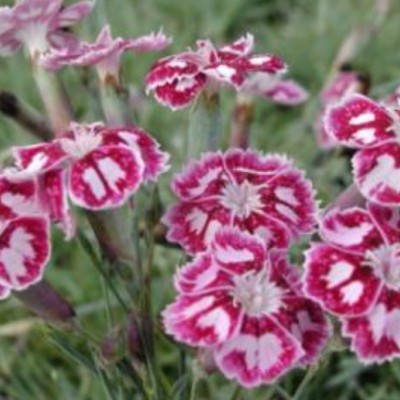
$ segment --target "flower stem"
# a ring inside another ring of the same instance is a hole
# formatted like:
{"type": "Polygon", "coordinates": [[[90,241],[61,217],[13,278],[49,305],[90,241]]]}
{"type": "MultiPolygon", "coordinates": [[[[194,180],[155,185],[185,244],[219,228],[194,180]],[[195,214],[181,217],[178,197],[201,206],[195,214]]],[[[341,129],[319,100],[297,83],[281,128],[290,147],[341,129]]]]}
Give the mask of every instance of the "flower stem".
{"type": "Polygon", "coordinates": [[[46,141],[51,139],[53,135],[52,129],[39,113],[27,104],[21,101],[11,92],[1,91],[0,94],[0,112],[12,120],[30,133],[42,140],[46,141]]]}
{"type": "Polygon", "coordinates": [[[306,388],[308,384],[315,375],[318,370],[318,368],[314,365],[309,367],[303,379],[300,384],[297,388],[291,400],[301,400],[304,389],[306,388]]]}
{"type": "Polygon", "coordinates": [[[238,94],[234,110],[232,117],[230,139],[230,147],[235,148],[239,148],[244,149],[248,148],[249,144],[250,136],[250,127],[253,120],[254,109],[254,105],[251,97],[242,94],[238,94]]]}
{"type": "Polygon", "coordinates": [[[108,125],[114,126],[123,125],[129,125],[134,122],[133,111],[129,110],[128,103],[128,97],[127,93],[124,89],[115,87],[114,85],[100,83],[100,95],[101,103],[105,119],[108,125]]]}
{"type": "Polygon", "coordinates": [[[61,82],[55,74],[47,71],[37,65],[33,65],[33,74],[47,113],[56,136],[64,133],[67,129],[73,117],[72,108],[64,88],[61,82]]]}
{"type": "Polygon", "coordinates": [[[206,151],[212,151],[218,148],[220,140],[221,123],[220,112],[220,101],[219,94],[216,92],[211,93],[203,92],[198,99],[193,109],[190,117],[188,137],[187,148],[187,156],[188,160],[198,158],[200,154],[206,151]]]}

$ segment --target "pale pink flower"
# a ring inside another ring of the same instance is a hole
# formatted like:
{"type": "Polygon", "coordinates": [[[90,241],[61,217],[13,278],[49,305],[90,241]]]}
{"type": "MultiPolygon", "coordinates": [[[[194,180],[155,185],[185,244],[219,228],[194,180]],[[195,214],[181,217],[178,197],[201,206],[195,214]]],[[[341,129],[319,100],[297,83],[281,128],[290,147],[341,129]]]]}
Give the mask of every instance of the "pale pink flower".
{"type": "Polygon", "coordinates": [[[50,70],[57,70],[66,66],[95,66],[102,82],[110,81],[119,83],[120,61],[123,52],[130,51],[139,53],[155,51],[159,51],[171,44],[172,40],[162,33],[161,31],[155,34],[153,33],[133,39],[125,39],[120,37],[112,38],[110,28],[107,24],[102,30],[94,43],[81,42],[79,46],[71,48],[66,47],[56,49],[52,48],[47,53],[43,54],[40,60],[41,65],[50,70]]]}
{"type": "Polygon", "coordinates": [[[60,48],[67,47],[72,47],[76,45],[78,41],[75,36],[67,32],[64,28],[68,28],[78,22],[89,14],[94,4],[92,1],[81,1],[70,6],[63,8],[63,0],[17,0],[14,7],[0,7],[0,55],[9,55],[14,53],[23,46],[27,48],[32,58],[35,58],[50,47],[60,48]]]}

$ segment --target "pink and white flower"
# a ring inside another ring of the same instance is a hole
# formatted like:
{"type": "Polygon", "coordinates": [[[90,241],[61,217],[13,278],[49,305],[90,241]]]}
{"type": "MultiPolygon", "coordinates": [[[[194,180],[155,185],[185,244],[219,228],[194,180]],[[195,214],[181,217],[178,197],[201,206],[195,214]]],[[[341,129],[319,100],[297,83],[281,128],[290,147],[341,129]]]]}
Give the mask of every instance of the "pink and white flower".
{"type": "Polygon", "coordinates": [[[270,247],[286,249],[292,240],[303,234],[312,233],[315,224],[317,207],[311,182],[305,179],[303,172],[295,168],[290,160],[283,156],[265,155],[249,150],[232,149],[224,153],[219,152],[205,154],[199,161],[189,164],[184,171],[173,179],[172,189],[180,200],[169,208],[163,219],[168,229],[167,237],[169,241],[179,243],[187,252],[194,254],[205,249],[214,239],[215,234],[222,226],[236,226],[243,230],[260,235],[270,247]]]}
{"type": "Polygon", "coordinates": [[[325,344],[329,335],[329,327],[321,309],[317,304],[306,298],[299,290],[298,282],[293,282],[293,272],[282,256],[267,250],[264,242],[259,238],[234,228],[224,228],[217,233],[213,242],[206,251],[197,255],[194,260],[181,268],[176,274],[175,281],[178,297],[163,313],[165,330],[177,340],[186,344],[211,350],[217,366],[228,379],[235,379],[244,387],[252,387],[273,382],[294,367],[310,363],[317,358],[325,344]]]}
{"type": "Polygon", "coordinates": [[[400,332],[398,328],[400,313],[400,218],[397,210],[382,207],[371,203],[367,210],[359,208],[351,208],[343,211],[333,210],[326,215],[321,224],[320,232],[325,243],[314,243],[306,254],[304,284],[305,292],[325,309],[338,316],[342,322],[342,334],[351,340],[351,348],[364,363],[380,363],[400,356],[400,332]]]}
{"type": "Polygon", "coordinates": [[[121,205],[135,192],[144,181],[156,180],[160,174],[167,169],[168,155],[160,151],[157,142],[144,131],[137,127],[106,127],[100,123],[88,125],[83,125],[72,123],[69,131],[59,138],[47,143],[14,148],[14,153],[18,169],[9,174],[13,180],[23,180],[33,176],[38,177],[40,187],[41,199],[51,211],[52,218],[58,220],[65,229],[67,236],[71,235],[70,211],[67,197],[75,204],[81,207],[92,210],[99,210],[117,207],[121,205]]]}
{"type": "Polygon", "coordinates": [[[0,55],[9,55],[14,53],[24,46],[27,48],[32,58],[34,59],[50,47],[60,48],[67,47],[72,47],[76,45],[78,41],[76,37],[64,29],[71,26],[78,22],[89,14],[94,4],[92,1],[81,1],[70,6],[63,8],[63,0],[17,0],[14,7],[0,7],[0,55]]]}
{"type": "Polygon", "coordinates": [[[119,84],[120,62],[120,58],[125,51],[131,51],[141,53],[162,50],[171,44],[172,40],[161,32],[155,34],[153,33],[133,39],[125,39],[120,37],[112,38],[110,28],[107,24],[101,31],[97,39],[94,43],[82,42],[78,46],[71,48],[66,47],[62,48],[53,48],[41,56],[40,62],[43,67],[50,70],[57,70],[66,66],[95,66],[101,81],[106,82],[111,81],[119,84]]]}
{"type": "Polygon", "coordinates": [[[334,137],[330,135],[326,128],[324,127],[323,118],[328,108],[329,107],[339,102],[343,98],[348,95],[359,92],[364,91],[365,82],[365,78],[355,71],[350,71],[346,70],[344,71],[340,71],[324,90],[321,92],[320,97],[322,108],[315,122],[314,129],[318,145],[323,149],[330,149],[339,145],[338,141],[334,137]]]}
{"type": "Polygon", "coordinates": [[[196,42],[197,49],[181,53],[161,59],[154,64],[146,78],[146,84],[147,92],[153,92],[156,100],[174,110],[186,107],[202,90],[215,91],[217,84],[225,84],[233,87],[237,90],[241,90],[248,78],[255,74],[265,73],[272,76],[286,71],[286,65],[278,56],[270,54],[253,54],[254,39],[252,35],[247,34],[231,44],[216,48],[209,40],[200,40],[196,42]]]}
{"type": "Polygon", "coordinates": [[[386,206],[400,206],[400,145],[399,141],[400,135],[400,114],[398,108],[385,107],[362,95],[355,94],[345,98],[339,103],[331,107],[328,111],[325,118],[325,125],[328,132],[342,145],[359,150],[352,159],[354,179],[362,195],[371,201],[386,206]]]}
{"type": "Polygon", "coordinates": [[[23,290],[41,280],[51,252],[49,219],[44,211],[40,207],[37,197],[37,186],[36,181],[12,182],[0,175],[0,300],[8,297],[12,290],[23,290]]]}

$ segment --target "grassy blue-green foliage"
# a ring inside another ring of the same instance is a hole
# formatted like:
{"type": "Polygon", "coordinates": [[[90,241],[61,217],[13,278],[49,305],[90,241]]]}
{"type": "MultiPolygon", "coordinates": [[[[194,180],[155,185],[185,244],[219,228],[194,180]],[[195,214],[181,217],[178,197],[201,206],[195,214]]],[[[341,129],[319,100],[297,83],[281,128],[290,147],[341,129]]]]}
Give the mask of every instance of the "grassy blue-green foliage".
{"type": "MultiPolygon", "coordinates": [[[[312,130],[317,103],[316,97],[325,80],[337,48],[353,27],[371,20],[373,0],[323,0],[98,0],[94,13],[76,29],[86,40],[94,39],[101,26],[108,21],[114,33],[123,36],[134,36],[163,28],[166,33],[174,37],[174,43],[164,54],[182,51],[199,38],[209,38],[218,43],[233,39],[249,31],[255,35],[258,50],[278,53],[289,63],[291,76],[301,82],[311,93],[310,102],[295,109],[281,108],[261,100],[257,101],[251,146],[267,152],[285,152],[294,158],[313,180],[323,202],[327,202],[350,181],[348,159],[339,151],[323,153],[317,149],[312,130]]],[[[98,359],[80,336],[66,333],[68,344],[63,343],[64,336],[56,336],[44,324],[34,321],[14,298],[0,304],[0,399],[27,400],[42,400],[137,399],[122,390],[107,394],[106,386],[119,387],[119,375],[111,372],[108,381],[86,367],[88,363],[96,372],[98,359]]],[[[121,319],[118,304],[111,295],[108,302],[101,278],[90,259],[75,239],[68,243],[64,242],[60,233],[54,232],[53,257],[46,276],[76,306],[82,327],[101,339],[109,327],[110,321],[106,311],[111,309],[114,324],[121,319]]],[[[400,394],[400,361],[378,367],[363,367],[346,350],[323,359],[314,378],[307,384],[297,400],[398,399],[400,394]]],[[[400,83],[400,37],[399,32],[400,4],[394,1],[392,9],[377,35],[354,60],[355,67],[370,74],[373,82],[373,94],[380,97],[400,83]]],[[[161,197],[166,204],[172,200],[168,185],[171,175],[183,165],[189,110],[172,113],[146,98],[137,119],[139,124],[154,134],[172,156],[173,169],[161,179],[161,197]]],[[[80,120],[91,121],[100,119],[94,70],[68,69],[61,73],[80,120]]],[[[22,53],[14,57],[0,60],[0,89],[12,91],[40,110],[41,104],[30,73],[30,67],[22,53]]],[[[177,265],[182,262],[182,255],[176,250],[157,248],[153,265],[154,285],[153,297],[155,312],[159,312],[173,296],[171,277],[177,265]]],[[[179,368],[187,371],[175,388],[182,390],[180,399],[187,399],[186,385],[190,384],[192,373],[192,353],[173,346],[165,338],[159,337],[157,352],[160,366],[172,381],[179,376],[179,368]]],[[[236,394],[236,399],[286,399],[295,392],[305,373],[298,370],[274,386],[236,394]]],[[[135,55],[124,55],[124,84],[142,89],[144,74],[158,54],[135,55]]],[[[197,399],[230,399],[237,386],[215,375],[199,382],[197,399]]],[[[0,149],[5,150],[11,145],[33,142],[32,138],[13,123],[0,117],[0,149]]],[[[234,97],[234,91],[226,91],[223,95],[224,144],[226,144],[234,97]]],[[[80,218],[81,226],[91,235],[84,218],[80,218]]],[[[1,5],[11,2],[0,0],[1,5]]]]}

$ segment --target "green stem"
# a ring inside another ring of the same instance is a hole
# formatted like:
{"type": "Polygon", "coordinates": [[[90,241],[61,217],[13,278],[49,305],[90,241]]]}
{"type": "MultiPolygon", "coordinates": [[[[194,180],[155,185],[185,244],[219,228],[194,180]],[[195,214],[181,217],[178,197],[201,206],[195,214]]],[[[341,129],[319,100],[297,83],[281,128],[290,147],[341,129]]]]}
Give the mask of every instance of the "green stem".
{"type": "Polygon", "coordinates": [[[188,137],[187,148],[187,156],[188,160],[194,159],[198,158],[200,154],[206,151],[210,151],[217,150],[219,146],[221,132],[220,103],[219,95],[217,92],[209,93],[205,91],[200,96],[195,104],[190,117],[188,137]]]}
{"type": "Polygon", "coordinates": [[[316,373],[318,369],[316,366],[310,366],[307,371],[300,384],[293,395],[291,400],[300,400],[304,390],[307,386],[316,373]]]}
{"type": "Polygon", "coordinates": [[[128,103],[127,94],[125,90],[117,87],[111,84],[104,83],[100,83],[100,93],[101,103],[105,119],[108,125],[114,126],[123,125],[129,125],[134,123],[133,111],[129,110],[128,103]]]}
{"type": "Polygon", "coordinates": [[[61,82],[55,74],[47,71],[37,65],[33,65],[33,74],[47,113],[56,136],[63,134],[68,128],[73,116],[72,108],[64,88],[61,82]]]}

